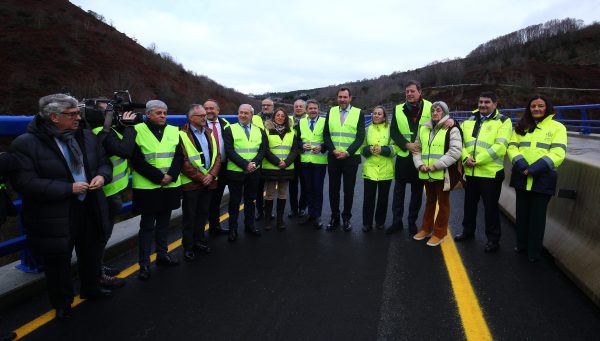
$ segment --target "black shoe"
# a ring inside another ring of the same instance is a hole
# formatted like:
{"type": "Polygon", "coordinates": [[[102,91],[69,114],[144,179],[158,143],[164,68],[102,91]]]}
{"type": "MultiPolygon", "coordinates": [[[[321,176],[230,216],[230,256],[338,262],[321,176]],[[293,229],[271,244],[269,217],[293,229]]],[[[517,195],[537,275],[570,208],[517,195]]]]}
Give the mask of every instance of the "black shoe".
{"type": "Polygon", "coordinates": [[[142,280],[146,280],[150,279],[151,276],[150,267],[149,265],[140,265],[140,268],[138,274],[138,279],[142,280]]]}
{"type": "Polygon", "coordinates": [[[300,225],[306,226],[309,225],[313,225],[315,221],[316,218],[314,217],[309,216],[309,217],[300,223],[300,225]]]}
{"type": "Polygon", "coordinates": [[[343,222],[343,230],[347,232],[351,230],[352,228],[352,226],[349,219],[344,219],[343,222]]]}
{"type": "Polygon", "coordinates": [[[172,267],[170,266],[175,266],[179,265],[179,260],[173,256],[168,254],[166,255],[161,257],[157,257],[156,260],[156,265],[161,266],[167,266],[172,267]]]}
{"type": "Polygon", "coordinates": [[[101,271],[102,273],[112,277],[117,276],[120,272],[119,270],[103,265],[101,267],[101,271]]]}
{"type": "Polygon", "coordinates": [[[209,233],[211,233],[217,235],[224,234],[228,234],[229,230],[228,228],[221,227],[219,223],[218,225],[210,226],[209,229],[209,233]]]}
{"type": "Polygon", "coordinates": [[[184,260],[187,262],[192,262],[196,259],[196,255],[194,251],[192,250],[186,250],[184,253],[184,260]]]}
{"type": "Polygon", "coordinates": [[[292,209],[288,214],[288,218],[292,218],[298,216],[298,210],[296,209],[292,209]]]}
{"type": "Polygon", "coordinates": [[[233,229],[230,228],[228,236],[228,240],[231,242],[232,242],[236,241],[238,235],[237,230],[233,229]]]}
{"type": "Polygon", "coordinates": [[[418,233],[418,228],[415,222],[409,222],[408,230],[409,230],[410,235],[416,235],[414,234],[418,233]]]}
{"type": "Polygon", "coordinates": [[[114,289],[119,288],[124,286],[126,282],[123,278],[113,277],[115,276],[110,276],[104,273],[103,275],[102,273],[99,281],[99,285],[103,288],[108,289],[114,289]]]}
{"type": "Polygon", "coordinates": [[[245,232],[255,236],[260,236],[261,234],[260,230],[254,227],[246,227],[245,230],[245,232]]]}
{"type": "Polygon", "coordinates": [[[103,299],[108,298],[112,296],[112,291],[107,289],[99,288],[98,288],[91,291],[82,291],[80,294],[80,298],[83,299],[90,300],[103,299]]]}
{"type": "Polygon", "coordinates": [[[368,232],[372,230],[373,228],[373,226],[371,225],[364,225],[362,229],[363,232],[368,232]]]}
{"type": "Polygon", "coordinates": [[[71,318],[72,316],[72,309],[69,305],[68,307],[62,308],[57,308],[56,311],[56,319],[59,320],[67,320],[71,318]]]}
{"type": "Polygon", "coordinates": [[[386,234],[390,235],[400,231],[403,229],[403,225],[401,224],[393,224],[386,230],[386,234]]]}
{"type": "Polygon", "coordinates": [[[513,249],[514,252],[518,254],[524,253],[527,249],[526,248],[522,248],[518,246],[515,246],[513,249]]]}
{"type": "Polygon", "coordinates": [[[208,245],[200,243],[201,244],[195,244],[193,247],[194,251],[200,254],[209,254],[213,251],[211,249],[208,245]]]}
{"type": "Polygon", "coordinates": [[[496,242],[488,242],[484,248],[484,252],[489,253],[497,251],[499,247],[499,244],[496,242]]]}
{"type": "Polygon", "coordinates": [[[376,225],[375,228],[379,230],[383,230],[385,228],[385,224],[380,224],[382,225],[376,225]]]}
{"type": "Polygon", "coordinates": [[[326,230],[331,231],[329,230],[333,230],[338,227],[339,227],[340,223],[340,221],[339,217],[332,217],[330,220],[329,224],[327,225],[326,230]]]}
{"type": "Polygon", "coordinates": [[[314,228],[318,230],[322,228],[323,225],[319,218],[315,218],[313,225],[314,228]]]}
{"type": "MultiPolygon", "coordinates": [[[[466,241],[467,240],[475,238],[473,233],[468,233],[462,232],[455,236],[454,235],[454,240],[458,242],[466,241]]],[[[486,248],[487,250],[487,246],[486,244],[486,248]]]]}
{"type": "Polygon", "coordinates": [[[300,209],[298,213],[298,217],[305,217],[307,215],[307,211],[304,209],[300,209]]]}

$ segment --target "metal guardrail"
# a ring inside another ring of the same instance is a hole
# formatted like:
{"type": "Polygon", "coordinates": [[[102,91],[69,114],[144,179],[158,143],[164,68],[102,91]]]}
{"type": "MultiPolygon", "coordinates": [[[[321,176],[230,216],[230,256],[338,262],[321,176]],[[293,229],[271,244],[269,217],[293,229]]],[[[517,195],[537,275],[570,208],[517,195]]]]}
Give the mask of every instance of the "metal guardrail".
{"type": "MultiPolygon", "coordinates": [[[[588,110],[600,110],[600,104],[591,104],[589,105],[579,105],[559,106],[555,107],[558,120],[564,123],[569,130],[580,131],[583,135],[587,135],[594,131],[600,130],[600,120],[589,120],[588,110]],[[563,119],[563,114],[571,110],[580,112],[580,120],[567,119],[563,119]]],[[[21,260],[17,268],[25,272],[31,272],[35,273],[40,272],[40,263],[26,246],[26,237],[24,228],[21,220],[19,220],[21,235],[17,237],[4,241],[0,242],[0,257],[21,251],[21,260]]],[[[34,116],[0,116],[0,137],[15,137],[25,132],[28,124],[34,116]]],[[[167,122],[172,125],[180,126],[188,122],[186,115],[168,115],[167,122]]],[[[517,114],[523,112],[525,108],[516,108],[514,109],[500,109],[501,112],[510,116],[514,122],[517,118],[517,114]]],[[[466,119],[471,115],[471,111],[457,111],[451,113],[452,117],[460,121],[466,119]]],[[[131,211],[132,207],[132,202],[125,202],[120,213],[127,213],[131,211]]],[[[237,123],[237,115],[219,115],[232,123],[237,123]]],[[[19,197],[14,203],[17,208],[19,215],[21,211],[21,200],[19,197]]],[[[372,122],[370,115],[365,115],[365,124],[368,125],[372,122]]]]}
{"type": "MultiPolygon", "coordinates": [[[[590,120],[588,112],[590,110],[596,110],[600,111],[600,104],[589,104],[587,105],[578,105],[556,106],[554,108],[556,113],[556,117],[558,121],[564,124],[568,131],[577,131],[584,135],[588,135],[594,132],[600,132],[600,120],[590,120]],[[564,119],[565,113],[569,111],[579,111],[580,119],[564,119]]],[[[518,118],[517,115],[525,111],[525,108],[514,108],[510,109],[500,109],[500,112],[510,117],[514,123],[518,118]]],[[[456,111],[451,113],[452,116],[459,121],[461,121],[472,115],[471,111],[456,111]]]]}

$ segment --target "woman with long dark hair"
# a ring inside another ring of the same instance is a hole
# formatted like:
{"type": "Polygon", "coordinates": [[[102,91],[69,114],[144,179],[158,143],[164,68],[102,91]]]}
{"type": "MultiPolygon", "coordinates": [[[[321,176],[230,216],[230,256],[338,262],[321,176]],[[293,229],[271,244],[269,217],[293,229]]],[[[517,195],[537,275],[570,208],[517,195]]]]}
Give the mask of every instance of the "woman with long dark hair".
{"type": "Polygon", "coordinates": [[[513,165],[510,186],[514,187],[516,192],[516,214],[517,244],[514,250],[518,253],[527,251],[529,260],[534,262],[540,259],[545,228],[547,207],[551,197],[555,194],[557,181],[557,168],[563,163],[566,154],[567,140],[566,127],[554,119],[554,109],[550,100],[544,96],[538,95],[530,99],[530,100],[516,126],[507,150],[510,160],[513,165]]]}

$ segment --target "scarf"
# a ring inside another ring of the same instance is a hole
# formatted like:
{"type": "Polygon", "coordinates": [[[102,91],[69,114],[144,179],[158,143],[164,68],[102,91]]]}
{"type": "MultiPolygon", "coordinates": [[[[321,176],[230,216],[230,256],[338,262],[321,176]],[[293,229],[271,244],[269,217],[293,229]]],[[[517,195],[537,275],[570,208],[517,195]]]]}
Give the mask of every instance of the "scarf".
{"type": "Polygon", "coordinates": [[[272,123],[274,123],[274,127],[276,131],[277,131],[279,135],[283,135],[281,134],[286,130],[286,126],[284,125],[280,125],[274,122],[272,123]]]}
{"type": "Polygon", "coordinates": [[[70,156],[71,161],[69,164],[71,171],[75,173],[79,173],[83,166],[83,154],[80,147],[75,138],[76,130],[72,130],[60,131],[54,124],[48,123],[44,125],[50,136],[54,137],[63,142],[67,145],[70,156]]]}

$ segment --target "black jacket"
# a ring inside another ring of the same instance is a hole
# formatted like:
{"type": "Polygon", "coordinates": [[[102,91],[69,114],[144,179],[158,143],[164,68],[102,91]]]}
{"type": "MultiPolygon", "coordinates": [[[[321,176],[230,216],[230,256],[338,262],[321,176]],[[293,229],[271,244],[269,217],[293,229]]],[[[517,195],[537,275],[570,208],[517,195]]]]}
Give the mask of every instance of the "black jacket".
{"type": "MultiPolygon", "coordinates": [[[[20,171],[11,175],[11,182],[15,189],[23,195],[23,217],[28,239],[33,247],[49,252],[70,252],[70,212],[72,205],[78,198],[72,192],[73,177],[66,161],[60,149],[54,139],[44,128],[45,124],[40,117],[36,116],[29,125],[26,133],[16,138],[11,145],[11,150],[18,157],[20,164],[20,171]]],[[[112,166],[103,149],[98,142],[97,138],[89,129],[81,129],[76,132],[76,139],[83,153],[84,167],[88,182],[98,175],[104,176],[106,184],[112,180],[112,166]]],[[[85,201],[90,200],[92,205],[98,209],[87,213],[93,215],[93,220],[100,235],[106,240],[110,226],[107,203],[102,188],[87,192],[85,201]]]]}
{"type": "MultiPolygon", "coordinates": [[[[137,213],[148,213],[148,214],[160,212],[170,211],[179,207],[181,203],[181,186],[176,187],[149,189],[133,189],[133,210],[137,213]]],[[[146,161],[139,146],[136,143],[131,160],[131,164],[136,171],[147,179],[159,185],[164,176],[162,171],[151,165],[146,161]]],[[[179,143],[176,148],[172,163],[167,173],[176,181],[182,170],[184,155],[179,143]]],[[[147,124],[150,130],[156,137],[159,141],[163,138],[164,126],[157,126],[150,123],[139,123],[142,124],[147,124]]]]}
{"type": "MultiPolygon", "coordinates": [[[[263,168],[261,171],[261,177],[267,181],[272,180],[278,181],[285,180],[290,180],[294,179],[295,169],[276,169],[278,170],[271,169],[267,169],[263,168]]],[[[291,150],[288,156],[285,161],[286,167],[293,163],[297,159],[298,153],[298,138],[295,134],[291,150]]],[[[267,143],[267,147],[265,151],[265,159],[270,163],[277,166],[279,163],[279,157],[275,156],[273,152],[268,147],[268,141],[267,143]]],[[[286,133],[293,131],[287,127],[283,134],[279,134],[275,128],[267,130],[266,134],[271,135],[278,135],[282,140],[286,133]]],[[[297,167],[297,164],[294,166],[297,167]]]]}
{"type": "MultiPolygon", "coordinates": [[[[234,144],[234,140],[232,134],[231,129],[227,128],[223,134],[224,141],[227,158],[227,162],[233,162],[241,168],[245,170],[250,161],[254,162],[259,167],[256,171],[260,172],[260,166],[264,157],[266,148],[267,148],[268,144],[265,132],[260,128],[253,125],[251,129],[259,129],[262,134],[262,143],[256,156],[252,160],[248,161],[243,158],[235,151],[234,144]]],[[[239,181],[244,179],[246,172],[227,171],[227,180],[239,181]]],[[[227,168],[226,163],[221,166],[227,168]]]]}
{"type": "MultiPolygon", "coordinates": [[[[364,141],[365,135],[365,122],[364,115],[361,110],[357,124],[356,131],[357,129],[356,138],[347,149],[347,151],[350,155],[349,157],[341,161],[345,163],[353,164],[357,164],[357,165],[361,163],[361,158],[360,154],[353,155],[362,145],[364,141]]],[[[323,134],[324,139],[324,143],[330,153],[328,153],[328,162],[339,162],[340,160],[338,160],[334,157],[332,152],[335,148],[331,138],[329,127],[329,114],[327,114],[323,134]]]]}

